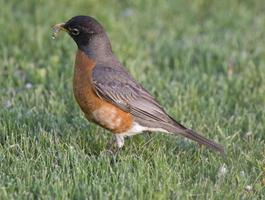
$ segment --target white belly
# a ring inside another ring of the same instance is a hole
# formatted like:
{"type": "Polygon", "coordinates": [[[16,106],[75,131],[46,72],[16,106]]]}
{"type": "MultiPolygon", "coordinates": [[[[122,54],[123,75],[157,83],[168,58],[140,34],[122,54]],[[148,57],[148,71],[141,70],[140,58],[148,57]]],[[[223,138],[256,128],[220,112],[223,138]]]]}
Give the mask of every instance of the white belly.
{"type": "Polygon", "coordinates": [[[131,128],[125,132],[124,133],[120,133],[119,135],[124,136],[132,136],[143,132],[144,131],[150,131],[155,132],[155,131],[159,132],[163,132],[167,133],[169,132],[161,128],[151,128],[142,126],[139,124],[135,122],[133,122],[133,124],[131,128]]]}

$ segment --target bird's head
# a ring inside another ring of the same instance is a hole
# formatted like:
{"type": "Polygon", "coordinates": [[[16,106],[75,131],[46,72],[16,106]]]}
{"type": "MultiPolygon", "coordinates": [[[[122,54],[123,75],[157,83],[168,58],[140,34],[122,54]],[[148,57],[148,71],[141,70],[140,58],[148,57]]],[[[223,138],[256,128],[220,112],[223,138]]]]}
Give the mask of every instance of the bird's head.
{"type": "Polygon", "coordinates": [[[57,24],[52,27],[53,29],[53,38],[56,38],[58,34],[61,30],[65,31],[69,34],[79,47],[86,46],[93,37],[97,35],[102,34],[105,32],[102,26],[93,18],[89,16],[75,16],[66,22],[57,24]]]}

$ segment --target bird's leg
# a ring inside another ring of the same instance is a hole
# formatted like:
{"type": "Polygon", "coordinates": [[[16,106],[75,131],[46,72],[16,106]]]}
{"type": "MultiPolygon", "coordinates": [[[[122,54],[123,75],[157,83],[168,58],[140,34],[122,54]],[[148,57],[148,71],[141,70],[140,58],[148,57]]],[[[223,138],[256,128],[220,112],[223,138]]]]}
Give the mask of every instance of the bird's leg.
{"type": "Polygon", "coordinates": [[[116,140],[114,135],[108,142],[106,146],[107,150],[112,151],[114,148],[116,144],[116,140]]]}
{"type": "Polygon", "coordinates": [[[119,149],[123,147],[124,145],[124,136],[117,134],[116,136],[115,134],[116,144],[118,148],[119,149]]]}
{"type": "Polygon", "coordinates": [[[118,134],[116,135],[108,142],[107,147],[108,151],[114,153],[118,151],[118,150],[124,146],[124,136],[118,135],[118,134]]]}

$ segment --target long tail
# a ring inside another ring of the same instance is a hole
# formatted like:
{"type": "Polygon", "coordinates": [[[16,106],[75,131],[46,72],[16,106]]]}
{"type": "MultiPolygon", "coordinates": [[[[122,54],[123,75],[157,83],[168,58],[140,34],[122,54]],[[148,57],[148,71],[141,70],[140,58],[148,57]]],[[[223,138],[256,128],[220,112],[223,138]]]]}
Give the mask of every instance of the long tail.
{"type": "Polygon", "coordinates": [[[179,123],[177,122],[172,118],[174,125],[172,125],[165,127],[166,130],[172,133],[180,134],[181,135],[185,137],[195,141],[199,143],[200,144],[204,145],[209,148],[216,151],[221,152],[219,153],[224,154],[224,147],[220,144],[219,144],[212,140],[208,139],[192,130],[185,127],[179,123]]]}

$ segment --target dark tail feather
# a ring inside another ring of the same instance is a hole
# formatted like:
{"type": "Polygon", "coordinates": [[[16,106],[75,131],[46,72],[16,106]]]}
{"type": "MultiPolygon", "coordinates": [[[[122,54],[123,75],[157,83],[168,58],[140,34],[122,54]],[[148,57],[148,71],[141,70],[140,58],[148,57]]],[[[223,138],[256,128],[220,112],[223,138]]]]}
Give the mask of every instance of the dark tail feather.
{"type": "Polygon", "coordinates": [[[213,150],[220,152],[222,154],[224,154],[224,147],[220,144],[217,143],[212,140],[206,138],[200,135],[192,130],[188,129],[185,129],[183,134],[183,132],[179,133],[180,134],[199,143],[200,144],[204,145],[213,150]]]}
{"type": "Polygon", "coordinates": [[[195,141],[199,143],[200,144],[204,145],[209,148],[216,151],[221,152],[219,153],[224,154],[224,147],[220,144],[217,143],[212,140],[208,139],[192,130],[185,127],[174,120],[174,121],[176,125],[170,126],[170,128],[169,129],[169,125],[166,130],[173,133],[179,134],[185,137],[195,141]]]}

